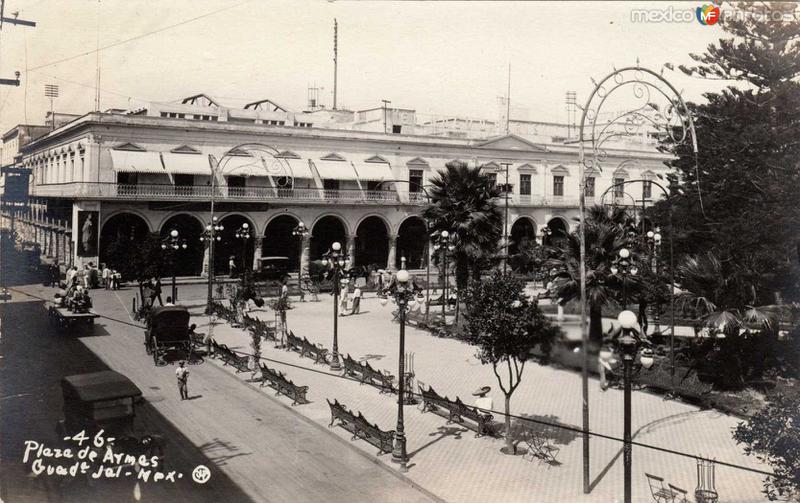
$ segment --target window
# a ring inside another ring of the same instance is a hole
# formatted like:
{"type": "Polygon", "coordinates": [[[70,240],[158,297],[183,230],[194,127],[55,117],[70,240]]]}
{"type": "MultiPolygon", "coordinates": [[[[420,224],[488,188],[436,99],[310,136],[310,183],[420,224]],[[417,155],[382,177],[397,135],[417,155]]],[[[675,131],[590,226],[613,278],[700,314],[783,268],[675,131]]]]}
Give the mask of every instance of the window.
{"type": "Polygon", "coordinates": [[[564,196],[564,176],[557,175],[553,177],[553,196],[564,196]]]}
{"type": "Polygon", "coordinates": [[[585,197],[595,197],[595,177],[587,177],[585,180],[585,197]]]}
{"type": "Polygon", "coordinates": [[[77,174],[75,171],[75,162],[74,153],[70,158],[70,172],[72,180],[73,181],[74,181],[78,180],[77,174]]]}
{"type": "Polygon", "coordinates": [[[227,181],[228,187],[246,187],[246,178],[243,176],[228,176],[227,181]]]}
{"type": "Polygon", "coordinates": [[[339,190],[339,180],[335,179],[323,179],[323,186],[324,190],[339,190]]]}
{"type": "Polygon", "coordinates": [[[531,174],[520,174],[520,195],[531,195],[531,174]]]}
{"type": "Polygon", "coordinates": [[[392,133],[395,134],[400,134],[402,130],[402,126],[400,125],[393,125],[392,128],[392,133]]]}
{"type": "Polygon", "coordinates": [[[382,182],[378,181],[367,181],[367,190],[370,191],[376,191],[380,190],[380,186],[382,182]]]}
{"type": "Polygon", "coordinates": [[[125,172],[117,172],[117,183],[125,185],[134,185],[138,183],[137,177],[137,173],[125,172]]]}
{"type": "Polygon", "coordinates": [[[491,187],[495,187],[497,182],[497,174],[495,173],[486,173],[486,176],[488,179],[491,187]]]}
{"type": "Polygon", "coordinates": [[[643,184],[642,195],[643,199],[651,199],[652,197],[652,182],[650,181],[644,181],[643,184]]]}
{"type": "Polygon", "coordinates": [[[423,179],[423,170],[413,169],[409,169],[409,192],[417,193],[422,191],[423,179]]]}
{"type": "Polygon", "coordinates": [[[625,193],[624,188],[624,178],[612,178],[612,185],[614,186],[613,190],[613,194],[614,198],[623,198],[625,193]]]}

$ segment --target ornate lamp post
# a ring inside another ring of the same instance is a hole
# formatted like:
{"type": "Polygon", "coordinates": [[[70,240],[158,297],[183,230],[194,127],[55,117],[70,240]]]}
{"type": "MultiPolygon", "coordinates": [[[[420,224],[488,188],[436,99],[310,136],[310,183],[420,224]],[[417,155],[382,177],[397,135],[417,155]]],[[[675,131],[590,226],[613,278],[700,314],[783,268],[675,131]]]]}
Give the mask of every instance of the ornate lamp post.
{"type": "Polygon", "coordinates": [[[446,314],[446,308],[449,301],[448,291],[449,283],[448,258],[448,252],[452,252],[455,248],[453,241],[453,236],[446,230],[442,230],[438,237],[434,238],[434,251],[442,251],[442,264],[444,276],[444,280],[442,298],[442,311],[443,321],[446,314]]]}
{"type": "Polygon", "coordinates": [[[251,236],[250,233],[249,224],[245,222],[235,231],[234,237],[242,242],[241,252],[242,274],[244,274],[247,268],[246,259],[246,249],[247,243],[251,236]]]}
{"type": "Polygon", "coordinates": [[[162,250],[171,249],[170,255],[172,274],[172,282],[171,295],[173,302],[177,301],[176,275],[175,264],[175,253],[179,250],[187,248],[187,244],[185,239],[179,238],[179,233],[177,229],[172,229],[170,232],[168,237],[162,239],[161,246],[162,250]]]}
{"type": "MultiPolygon", "coordinates": [[[[638,324],[636,315],[632,311],[624,310],[617,316],[622,329],[622,336],[617,341],[622,353],[623,364],[624,404],[624,432],[623,436],[624,448],[624,503],[632,503],[631,488],[632,456],[631,433],[631,373],[638,349],[642,342],[638,333],[638,324]]],[[[652,366],[654,360],[650,349],[643,349],[640,358],[641,366],[647,369],[652,366]]]]}
{"type": "MultiPolygon", "coordinates": [[[[662,236],[660,232],[660,228],[656,226],[655,231],[651,230],[646,233],[646,237],[650,254],[651,269],[656,277],[658,278],[660,273],[660,249],[662,240],[662,236]]],[[[652,314],[656,332],[660,332],[660,304],[653,306],[652,314]]]]}
{"type": "Polygon", "coordinates": [[[621,277],[623,288],[623,307],[627,310],[627,281],[629,277],[634,277],[639,273],[638,268],[631,257],[630,251],[626,248],[621,248],[618,252],[618,257],[614,262],[610,268],[612,275],[621,277]]]}
{"type": "Polygon", "coordinates": [[[300,252],[298,258],[299,256],[298,275],[298,287],[300,294],[301,300],[303,300],[304,296],[302,289],[302,257],[303,243],[304,241],[310,233],[309,229],[305,225],[302,221],[292,230],[292,235],[298,238],[300,252]]]}
{"type": "Polygon", "coordinates": [[[341,371],[338,348],[338,309],[341,281],[346,272],[346,255],[339,242],[334,242],[328,252],[323,255],[322,266],[328,268],[330,277],[333,285],[334,304],[333,317],[333,349],[330,366],[331,371],[341,371]]]}
{"type": "Polygon", "coordinates": [[[208,263],[207,303],[205,314],[211,314],[213,307],[213,294],[214,272],[214,243],[221,241],[221,235],[219,234],[225,227],[219,223],[217,217],[213,216],[210,222],[206,225],[205,229],[200,238],[201,242],[208,243],[209,252],[208,263]]]}
{"type": "Polygon", "coordinates": [[[402,268],[396,274],[395,278],[381,293],[381,304],[385,306],[390,296],[398,306],[400,326],[399,338],[398,373],[398,400],[397,423],[395,432],[394,447],[392,453],[392,461],[400,464],[400,470],[405,473],[408,469],[407,464],[408,458],[406,448],[406,440],[404,429],[403,405],[405,404],[405,384],[406,380],[405,369],[405,325],[407,310],[415,306],[417,294],[420,290],[410,277],[409,273],[405,268],[405,260],[401,260],[402,268]]]}

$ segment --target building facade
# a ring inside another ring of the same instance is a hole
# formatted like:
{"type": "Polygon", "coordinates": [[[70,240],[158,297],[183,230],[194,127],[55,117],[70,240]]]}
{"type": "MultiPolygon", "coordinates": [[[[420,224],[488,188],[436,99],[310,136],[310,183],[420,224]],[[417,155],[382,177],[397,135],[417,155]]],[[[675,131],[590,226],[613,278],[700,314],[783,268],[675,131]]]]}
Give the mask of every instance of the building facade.
{"type": "MultiPolygon", "coordinates": [[[[481,168],[499,184],[510,183],[508,224],[512,243],[572,230],[578,209],[578,146],[537,142],[512,134],[485,139],[472,139],[408,134],[357,130],[349,127],[317,127],[309,114],[292,114],[268,100],[252,103],[232,114],[201,94],[183,103],[121,113],[89,113],[24,146],[19,164],[30,171],[31,206],[15,225],[23,239],[40,243],[45,254],[76,265],[104,262],[109,245],[119,239],[135,241],[151,231],[166,235],[175,228],[188,245],[180,259],[179,275],[201,275],[209,269],[209,252],[201,236],[212,218],[211,205],[223,228],[215,253],[215,272],[226,272],[229,258],[241,262],[243,248],[246,267],[258,267],[260,257],[286,256],[294,269],[320,257],[335,240],[343,243],[354,264],[397,268],[404,256],[410,268],[424,267],[428,252],[426,226],[420,215],[427,201],[426,187],[448,161],[459,160],[481,168]],[[244,246],[233,237],[244,222],[255,231],[244,246]],[[291,232],[302,221],[311,233],[301,240],[291,232]]],[[[606,149],[605,170],[588,173],[587,203],[639,204],[661,196],[646,183],[632,184],[601,197],[612,184],[623,179],[653,179],[666,171],[665,156],[644,143],[637,148],[606,149]]],[[[381,121],[384,110],[378,109],[353,117],[357,121],[381,121]]]]}

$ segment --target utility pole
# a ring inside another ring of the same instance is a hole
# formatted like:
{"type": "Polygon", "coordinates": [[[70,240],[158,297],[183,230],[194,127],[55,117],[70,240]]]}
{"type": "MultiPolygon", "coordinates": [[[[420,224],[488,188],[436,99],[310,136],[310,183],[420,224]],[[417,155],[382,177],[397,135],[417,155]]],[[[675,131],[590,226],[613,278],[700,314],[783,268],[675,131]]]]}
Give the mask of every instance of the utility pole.
{"type": "MultiPolygon", "coordinates": [[[[15,11],[10,14],[14,17],[9,18],[4,16],[5,0],[0,0],[0,29],[1,31],[4,23],[9,23],[13,25],[36,27],[36,22],[18,19],[19,12],[15,11]]],[[[10,79],[0,78],[0,85],[20,86],[20,72],[16,70],[14,79],[10,79]]]]}
{"type": "Polygon", "coordinates": [[[54,98],[57,98],[59,94],[59,86],[50,84],[45,84],[45,96],[50,98],[51,110],[50,117],[51,115],[51,130],[55,130],[55,119],[53,102],[54,98]]]}
{"type": "Polygon", "coordinates": [[[388,132],[387,131],[387,104],[388,104],[392,102],[388,100],[383,99],[385,100],[381,100],[383,104],[383,123],[384,133],[388,132]]]}
{"type": "Polygon", "coordinates": [[[510,163],[501,163],[505,168],[505,183],[503,188],[505,195],[504,224],[504,237],[505,257],[503,261],[503,273],[507,273],[507,264],[509,256],[509,246],[508,223],[509,199],[509,194],[511,187],[509,184],[509,169],[510,163]]]}
{"type": "Polygon", "coordinates": [[[333,101],[333,110],[337,110],[337,101],[338,79],[338,23],[336,19],[334,19],[334,59],[333,57],[334,65],[334,78],[333,101]]]}
{"type": "Polygon", "coordinates": [[[507,98],[506,102],[507,104],[506,127],[506,134],[509,134],[510,130],[510,103],[511,75],[511,65],[509,62],[508,69],[508,77],[507,98]]]}

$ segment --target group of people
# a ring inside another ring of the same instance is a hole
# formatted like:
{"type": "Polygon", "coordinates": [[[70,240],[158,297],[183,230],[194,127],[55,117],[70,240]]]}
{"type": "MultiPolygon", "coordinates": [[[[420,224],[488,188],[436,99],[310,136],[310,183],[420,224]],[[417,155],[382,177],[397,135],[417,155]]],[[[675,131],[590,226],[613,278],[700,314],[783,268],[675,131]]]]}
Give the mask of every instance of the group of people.
{"type": "MultiPolygon", "coordinates": [[[[76,266],[72,266],[67,269],[65,277],[65,288],[69,289],[79,285],[86,289],[90,289],[102,287],[115,290],[119,289],[122,277],[120,273],[115,270],[110,269],[106,264],[101,264],[100,268],[95,267],[93,263],[90,262],[81,269],[76,266]]],[[[50,286],[59,286],[61,277],[60,267],[57,261],[49,267],[49,282],[50,286]]]]}
{"type": "Polygon", "coordinates": [[[349,308],[349,315],[360,314],[360,304],[362,296],[362,292],[359,286],[354,281],[352,285],[349,280],[345,279],[341,281],[339,314],[341,316],[345,316],[349,308]]]}

